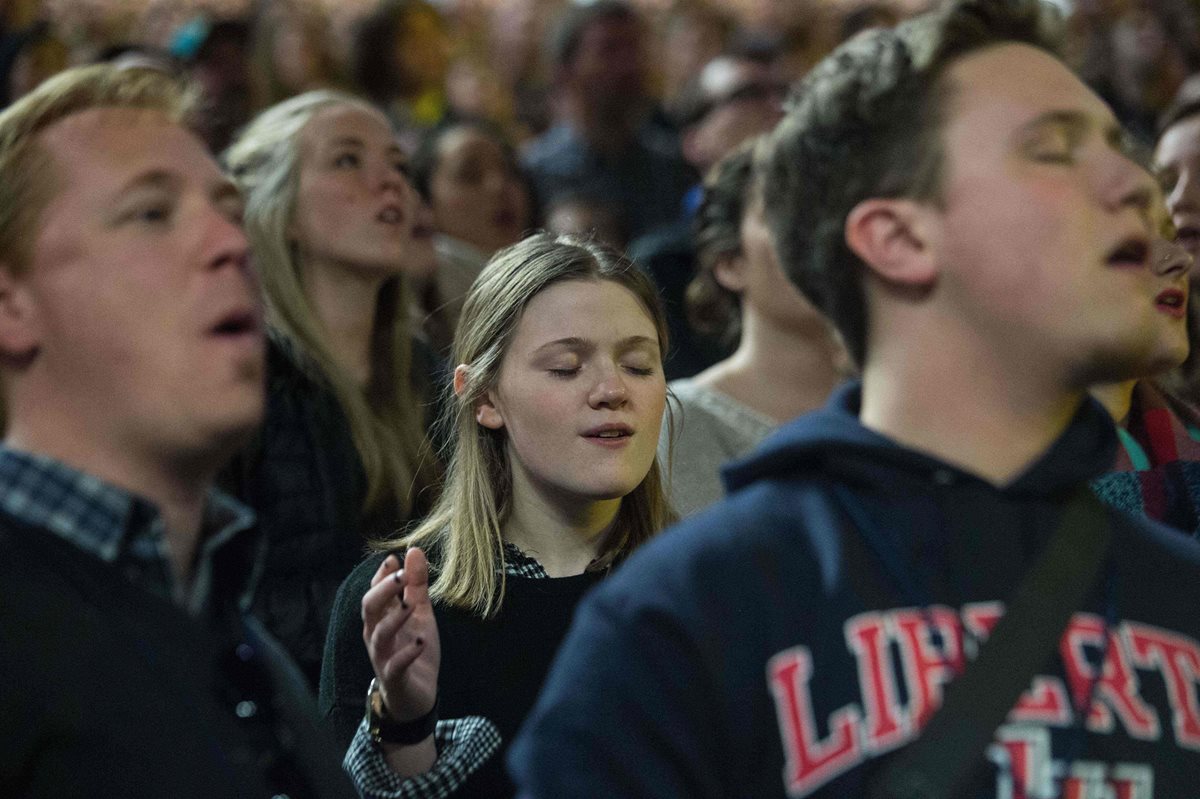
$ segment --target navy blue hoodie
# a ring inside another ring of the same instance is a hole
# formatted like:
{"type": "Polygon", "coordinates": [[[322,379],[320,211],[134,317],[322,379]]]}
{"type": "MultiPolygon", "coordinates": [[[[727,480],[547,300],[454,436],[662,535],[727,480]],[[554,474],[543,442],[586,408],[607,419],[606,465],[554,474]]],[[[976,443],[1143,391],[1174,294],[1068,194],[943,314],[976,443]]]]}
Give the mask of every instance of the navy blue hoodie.
{"type": "MultiPolygon", "coordinates": [[[[859,388],[854,385],[836,394],[828,407],[781,428],[753,455],[725,471],[730,497],[657,537],[584,601],[540,699],[510,753],[509,764],[524,797],[860,797],[890,753],[915,739],[940,702],[943,687],[972,657],[1056,525],[1070,490],[1107,469],[1113,461],[1115,430],[1101,407],[1086,401],[1061,437],[1021,477],[1001,488],[929,456],[903,448],[858,423],[859,388]]],[[[978,765],[964,797],[1129,799],[1200,796],[1200,546],[1172,530],[1112,512],[1112,554],[1091,596],[1065,631],[1059,653],[1046,662],[978,765]]]]}

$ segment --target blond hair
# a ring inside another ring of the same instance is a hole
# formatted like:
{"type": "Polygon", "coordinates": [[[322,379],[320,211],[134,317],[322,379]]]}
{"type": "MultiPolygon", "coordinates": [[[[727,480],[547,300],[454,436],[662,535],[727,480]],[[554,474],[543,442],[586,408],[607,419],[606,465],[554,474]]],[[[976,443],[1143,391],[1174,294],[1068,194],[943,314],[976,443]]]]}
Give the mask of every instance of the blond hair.
{"type": "Polygon", "coordinates": [[[119,67],[107,63],[69,69],[49,79],[0,113],[0,258],[9,269],[20,274],[28,264],[37,221],[59,186],[52,160],[38,141],[40,133],[61,120],[78,113],[97,108],[130,108],[158,112],[181,124],[194,106],[194,97],[179,80],[161,71],[145,67],[119,67]]]}
{"type": "MultiPolygon", "coordinates": [[[[645,273],[606,246],[572,237],[538,234],[498,252],[482,270],[466,299],[453,346],[454,363],[467,365],[464,391],[446,398],[442,420],[448,467],[441,496],[427,519],[398,543],[435,550],[437,577],[431,588],[432,599],[488,617],[499,610],[504,594],[504,559],[502,529],[511,512],[512,478],[504,432],[487,429],[475,422],[474,407],[497,383],[502,364],[525,308],[532,298],[552,284],[568,280],[612,281],[632,292],[654,322],[661,351],[665,354],[668,344],[665,319],[655,287],[645,273]]],[[[665,495],[657,460],[639,485],[621,501],[615,523],[592,570],[607,568],[676,518],[665,495]]],[[[394,548],[395,541],[376,544],[380,548],[394,548]]]]}
{"type": "Polygon", "coordinates": [[[244,222],[261,276],[270,325],[286,342],[310,376],[330,388],[346,416],[368,482],[363,511],[373,511],[392,500],[405,516],[411,513],[419,492],[434,482],[436,470],[412,382],[412,346],[406,316],[408,305],[404,281],[397,276],[384,281],[377,296],[370,351],[371,379],[364,391],[336,360],[314,308],[304,289],[302,266],[287,231],[295,210],[298,190],[302,128],[319,112],[334,106],[351,105],[374,111],[364,100],[343,92],[317,89],[287,100],[259,113],[222,156],[226,166],[245,196],[244,222]]]}

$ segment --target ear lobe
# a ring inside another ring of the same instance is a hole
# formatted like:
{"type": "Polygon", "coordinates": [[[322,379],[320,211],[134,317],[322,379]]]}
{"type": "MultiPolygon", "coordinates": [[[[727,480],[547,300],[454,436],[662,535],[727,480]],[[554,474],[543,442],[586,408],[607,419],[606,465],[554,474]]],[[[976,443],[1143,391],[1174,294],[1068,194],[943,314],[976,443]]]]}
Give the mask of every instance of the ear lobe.
{"type": "Polygon", "coordinates": [[[40,344],[40,334],[35,303],[27,282],[15,277],[10,267],[0,263],[0,355],[7,360],[27,360],[35,354],[40,344]]]}
{"type": "Polygon", "coordinates": [[[740,294],[745,290],[747,279],[746,273],[747,265],[745,255],[733,253],[719,257],[713,267],[713,277],[720,286],[729,291],[740,294]]]}
{"type": "MultiPolygon", "coordinates": [[[[489,391],[475,403],[475,417],[478,424],[489,429],[501,429],[504,425],[503,418],[489,391]]],[[[469,371],[469,365],[461,364],[454,369],[453,388],[456,396],[461,397],[466,390],[469,371]]]]}
{"type": "Polygon", "coordinates": [[[930,244],[927,227],[928,208],[912,200],[873,198],[859,203],[847,216],[844,233],[847,245],[877,276],[890,283],[911,287],[928,287],[937,278],[937,268],[930,244]]]}

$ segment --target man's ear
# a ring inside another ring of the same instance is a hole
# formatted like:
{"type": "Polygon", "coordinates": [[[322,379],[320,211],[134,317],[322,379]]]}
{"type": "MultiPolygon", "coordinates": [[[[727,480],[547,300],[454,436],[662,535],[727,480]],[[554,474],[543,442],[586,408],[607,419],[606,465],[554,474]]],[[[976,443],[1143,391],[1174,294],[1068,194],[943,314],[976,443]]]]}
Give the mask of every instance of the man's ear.
{"type": "Polygon", "coordinates": [[[849,247],[877,276],[890,283],[913,288],[929,287],[937,278],[937,268],[930,237],[931,229],[930,208],[910,199],[871,198],[860,203],[852,209],[846,220],[844,234],[849,247]]]}
{"type": "Polygon", "coordinates": [[[719,257],[713,267],[713,277],[722,288],[740,295],[745,289],[747,281],[747,263],[744,255],[737,253],[729,253],[719,257]]]}
{"type": "MultiPolygon", "coordinates": [[[[477,423],[484,427],[495,430],[503,428],[504,423],[500,410],[496,405],[490,391],[485,393],[483,397],[476,401],[475,408],[475,416],[477,423]]],[[[459,364],[455,369],[454,373],[453,386],[456,396],[461,396],[466,389],[469,371],[469,366],[465,364],[459,364]]]]}
{"type": "Polygon", "coordinates": [[[10,265],[0,262],[0,356],[9,359],[26,359],[32,356],[40,346],[41,334],[35,301],[27,280],[16,277],[10,265]]]}

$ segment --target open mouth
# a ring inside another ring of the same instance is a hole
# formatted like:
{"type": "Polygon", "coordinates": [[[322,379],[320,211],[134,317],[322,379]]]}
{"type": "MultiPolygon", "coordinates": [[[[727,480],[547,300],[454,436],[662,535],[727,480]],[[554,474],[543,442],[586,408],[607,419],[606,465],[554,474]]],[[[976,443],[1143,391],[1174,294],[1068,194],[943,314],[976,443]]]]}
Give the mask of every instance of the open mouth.
{"type": "Polygon", "coordinates": [[[609,442],[613,442],[627,439],[632,436],[634,431],[627,425],[616,423],[618,424],[605,424],[592,429],[585,433],[584,437],[598,441],[609,442]]]}
{"type": "Polygon", "coordinates": [[[258,316],[252,311],[239,311],[227,315],[211,329],[210,334],[219,337],[235,337],[257,333],[259,329],[258,316]]]}
{"type": "Polygon", "coordinates": [[[1131,238],[1122,242],[1112,251],[1107,260],[1108,264],[1119,267],[1142,267],[1147,266],[1150,252],[1150,246],[1147,240],[1139,238],[1131,238]]]}
{"type": "Polygon", "coordinates": [[[1162,291],[1155,299],[1155,304],[1158,309],[1172,316],[1182,317],[1186,311],[1187,299],[1187,293],[1179,289],[1172,288],[1162,291]]]}
{"type": "Polygon", "coordinates": [[[402,223],[404,219],[404,215],[398,207],[392,206],[388,206],[381,211],[377,216],[377,221],[390,225],[398,225],[402,223]]]}

